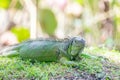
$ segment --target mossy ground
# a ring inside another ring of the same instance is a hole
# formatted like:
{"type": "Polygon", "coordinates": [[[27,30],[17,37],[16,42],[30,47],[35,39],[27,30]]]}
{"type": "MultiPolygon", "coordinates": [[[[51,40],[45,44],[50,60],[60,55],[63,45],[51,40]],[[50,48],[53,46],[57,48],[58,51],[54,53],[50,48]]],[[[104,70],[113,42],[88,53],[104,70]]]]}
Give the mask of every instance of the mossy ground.
{"type": "Polygon", "coordinates": [[[10,79],[19,80],[39,80],[120,80],[120,52],[113,50],[109,50],[105,48],[96,48],[92,47],[90,48],[86,48],[83,53],[88,55],[81,55],[81,60],[77,63],[81,65],[77,67],[66,66],[59,63],[53,62],[38,62],[32,63],[28,60],[22,60],[21,58],[17,57],[14,58],[0,57],[0,80],[12,80],[10,79]]]}

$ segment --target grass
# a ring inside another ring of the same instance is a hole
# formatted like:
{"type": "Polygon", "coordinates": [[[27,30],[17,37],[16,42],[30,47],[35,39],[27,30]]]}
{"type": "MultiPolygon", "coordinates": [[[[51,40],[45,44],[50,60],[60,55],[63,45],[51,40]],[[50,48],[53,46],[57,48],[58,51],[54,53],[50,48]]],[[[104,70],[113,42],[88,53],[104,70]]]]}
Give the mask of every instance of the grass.
{"type": "Polygon", "coordinates": [[[90,48],[86,48],[83,53],[85,54],[81,55],[81,60],[78,62],[79,66],[77,67],[66,66],[59,63],[53,62],[39,62],[31,63],[30,60],[20,60],[22,59],[18,57],[10,58],[4,57],[0,57],[0,80],[9,80],[13,79],[20,80],[20,79],[24,80],[28,79],[37,80],[64,80],[62,79],[69,80],[75,80],[79,79],[86,80],[97,80],[95,79],[104,80],[120,80],[120,67],[119,63],[120,59],[120,54],[118,51],[112,50],[111,51],[105,48],[99,49],[101,48],[96,48],[92,47],[90,48]]]}

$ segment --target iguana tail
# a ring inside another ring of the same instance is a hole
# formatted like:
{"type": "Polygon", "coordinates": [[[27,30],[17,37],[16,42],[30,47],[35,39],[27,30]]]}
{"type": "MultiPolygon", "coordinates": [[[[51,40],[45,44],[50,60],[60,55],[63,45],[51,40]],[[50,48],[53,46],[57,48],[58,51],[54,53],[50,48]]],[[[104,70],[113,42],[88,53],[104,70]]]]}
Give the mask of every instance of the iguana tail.
{"type": "Polygon", "coordinates": [[[0,56],[5,56],[9,57],[18,55],[19,44],[15,44],[17,45],[13,45],[5,47],[1,49],[0,50],[0,56]]]}

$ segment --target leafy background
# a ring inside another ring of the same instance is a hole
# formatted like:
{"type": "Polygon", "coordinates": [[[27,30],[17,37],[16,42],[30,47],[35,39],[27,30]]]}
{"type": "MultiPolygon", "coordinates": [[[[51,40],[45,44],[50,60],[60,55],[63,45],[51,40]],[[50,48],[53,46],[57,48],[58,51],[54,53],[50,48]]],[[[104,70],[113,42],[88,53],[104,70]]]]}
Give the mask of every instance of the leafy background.
{"type": "MultiPolygon", "coordinates": [[[[120,22],[119,24],[120,18],[120,4],[119,0],[91,0],[93,1],[87,0],[61,0],[63,1],[54,0],[50,1],[46,0],[32,0],[27,2],[29,5],[29,3],[32,4],[33,6],[29,7],[24,0],[18,1],[20,0],[0,0],[0,10],[5,13],[2,14],[0,15],[7,14],[2,17],[7,16],[7,18],[5,21],[5,23],[9,22],[9,25],[2,24],[0,25],[1,27],[0,28],[4,28],[8,27],[6,30],[10,27],[14,27],[13,26],[17,28],[21,26],[24,27],[29,30],[30,34],[28,36],[28,31],[26,31],[26,39],[30,38],[30,37],[32,33],[35,34],[36,38],[41,37],[51,37],[62,38],[70,36],[83,36],[86,40],[88,46],[95,46],[99,45],[101,46],[105,46],[111,49],[115,47],[115,48],[119,49],[120,43],[119,44],[120,34],[120,22]],[[37,10],[36,23],[32,21],[31,23],[31,15],[33,11],[32,12],[32,8],[34,6],[36,9],[37,10]],[[36,24],[36,28],[35,32],[31,32],[30,28],[35,26],[31,26],[31,24],[36,24]],[[11,24],[15,23],[14,24],[14,25],[11,24]]],[[[14,31],[12,29],[12,32],[19,35],[21,33],[21,35],[24,35],[24,28],[23,30],[23,34],[20,32],[14,31]]],[[[25,40],[25,38],[22,38],[20,41],[18,38],[18,41],[22,42],[22,39],[25,40]]]]}

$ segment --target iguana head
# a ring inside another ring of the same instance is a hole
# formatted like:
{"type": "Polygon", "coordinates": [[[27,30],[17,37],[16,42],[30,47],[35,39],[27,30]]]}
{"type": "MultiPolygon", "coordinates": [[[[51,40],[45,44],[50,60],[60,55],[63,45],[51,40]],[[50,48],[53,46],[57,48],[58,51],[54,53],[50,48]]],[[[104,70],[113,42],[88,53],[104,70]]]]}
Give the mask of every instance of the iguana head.
{"type": "Polygon", "coordinates": [[[68,52],[70,56],[72,56],[74,58],[78,56],[79,54],[80,53],[81,53],[85,46],[85,40],[83,38],[79,37],[73,37],[71,40],[71,44],[69,46],[69,52],[68,52]]]}

